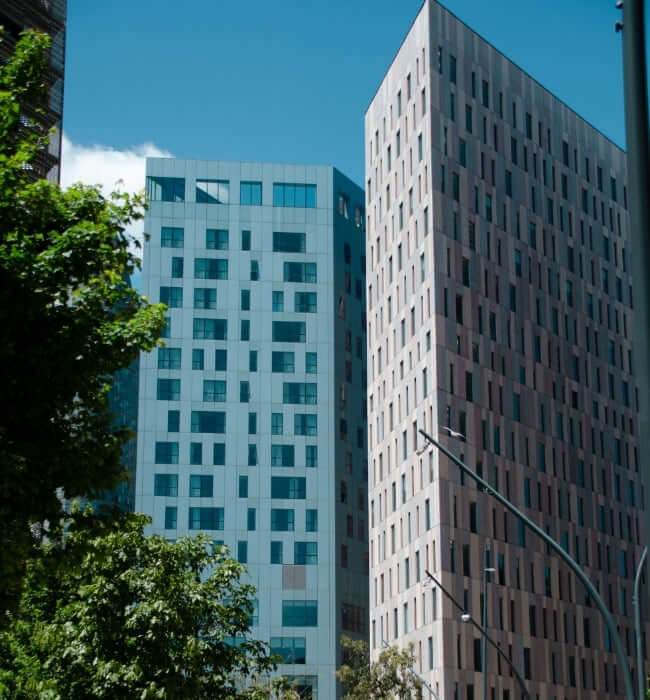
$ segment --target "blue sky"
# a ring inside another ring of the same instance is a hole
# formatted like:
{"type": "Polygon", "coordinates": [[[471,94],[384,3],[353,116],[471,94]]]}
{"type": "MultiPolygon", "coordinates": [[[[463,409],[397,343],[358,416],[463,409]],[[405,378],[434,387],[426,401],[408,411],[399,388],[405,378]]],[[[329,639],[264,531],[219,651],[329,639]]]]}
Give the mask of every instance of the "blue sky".
{"type": "MultiPolygon", "coordinates": [[[[81,147],[97,146],[99,157],[90,168],[100,168],[102,148],[138,154],[149,152],[140,145],[149,143],[178,157],[333,164],[358,183],[363,183],[363,117],[366,106],[421,5],[421,0],[296,0],[229,2],[218,0],[113,0],[106,3],[68,0],[68,22],[64,130],[70,142],[81,147]]],[[[621,17],[613,0],[449,0],[445,6],[618,144],[625,145],[622,89],[621,36],[614,33],[614,22],[621,17]]]]}

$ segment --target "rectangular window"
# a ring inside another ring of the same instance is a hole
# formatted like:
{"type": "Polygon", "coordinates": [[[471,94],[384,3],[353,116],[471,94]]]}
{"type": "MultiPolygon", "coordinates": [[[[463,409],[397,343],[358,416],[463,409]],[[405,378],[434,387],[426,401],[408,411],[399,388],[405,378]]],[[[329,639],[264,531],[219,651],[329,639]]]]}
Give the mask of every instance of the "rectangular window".
{"type": "Polygon", "coordinates": [[[177,506],[165,506],[165,523],[164,525],[165,529],[177,529],[177,506]]]}
{"type": "Polygon", "coordinates": [[[185,178],[166,177],[150,176],[147,179],[147,198],[152,201],[175,202],[185,202],[185,178]]]}
{"type": "Polygon", "coordinates": [[[221,250],[227,250],[229,246],[229,235],[228,230],[220,229],[206,229],[206,243],[205,247],[208,249],[221,250]]]}
{"type": "Polygon", "coordinates": [[[213,465],[220,466],[225,466],[225,443],[213,443],[213,465]]]}
{"type": "Polygon", "coordinates": [[[284,312],[284,293],[281,291],[272,291],[272,312],[284,312]]]}
{"type": "Polygon", "coordinates": [[[224,509],[212,507],[190,507],[188,517],[188,528],[191,530],[224,530],[224,509]]]}
{"type": "Polygon", "coordinates": [[[184,229],[177,227],[167,227],[163,226],[161,229],[161,247],[182,248],[184,245],[184,229]]]}
{"type": "Polygon", "coordinates": [[[313,313],[317,312],[317,292],[295,292],[294,305],[294,311],[300,313],[313,313]]]}
{"type": "Polygon", "coordinates": [[[294,352],[282,351],[272,351],[272,372],[287,373],[293,373],[295,370],[295,357],[294,352]]]}
{"type": "Polygon", "coordinates": [[[271,477],[271,498],[286,499],[306,499],[306,477],[271,477]]]}
{"type": "Polygon", "coordinates": [[[192,370],[204,370],[204,349],[192,349],[192,370]]]}
{"type": "Polygon", "coordinates": [[[216,309],[216,288],[194,288],[194,309],[216,309]]]}
{"type": "Polygon", "coordinates": [[[226,381],[220,380],[203,380],[203,401],[208,402],[225,402],[226,398],[226,381]]]}
{"type": "Polygon", "coordinates": [[[202,465],[202,443],[196,442],[190,442],[190,455],[189,460],[191,465],[202,465]]]}
{"type": "Polygon", "coordinates": [[[305,352],[305,373],[317,373],[317,352],[305,352]]]}
{"type": "Polygon", "coordinates": [[[294,565],[314,565],[318,564],[318,542],[294,542],[294,565]]]}
{"type": "Polygon", "coordinates": [[[317,600],[307,600],[303,601],[297,600],[282,600],[282,625],[288,627],[316,627],[318,623],[317,604],[317,600]]]}
{"type": "Polygon", "coordinates": [[[154,481],[154,492],[155,496],[166,497],[177,497],[178,493],[178,474],[155,474],[154,481]]]}
{"type": "Polygon", "coordinates": [[[244,251],[249,251],[251,248],[251,230],[241,230],[241,249],[244,251]]]}
{"type": "Polygon", "coordinates": [[[171,278],[183,278],[183,270],[184,266],[182,257],[172,257],[171,262],[171,278]]]}
{"type": "Polygon", "coordinates": [[[215,349],[215,371],[226,371],[227,367],[227,350],[223,349],[215,349]]]}
{"type": "Polygon", "coordinates": [[[183,299],[183,288],[179,287],[161,286],[159,291],[160,297],[160,302],[166,305],[170,308],[178,308],[182,307],[183,299]]]}
{"type": "Polygon", "coordinates": [[[305,514],[306,512],[305,532],[318,532],[318,511],[315,509],[306,509],[305,514]]]}
{"type": "Polygon", "coordinates": [[[283,385],[283,403],[288,404],[300,404],[313,405],[317,404],[317,384],[309,382],[305,383],[297,382],[285,382],[283,385]]]}
{"type": "Polygon", "coordinates": [[[213,479],[212,475],[190,475],[190,497],[213,497],[213,479]]]}
{"type": "Polygon", "coordinates": [[[283,435],[283,413],[271,413],[271,435],[283,435]]]}
{"type": "Polygon", "coordinates": [[[470,105],[466,105],[465,113],[466,131],[471,134],[472,132],[472,108],[470,105]]]}
{"type": "Polygon", "coordinates": [[[318,449],[316,445],[305,445],[305,466],[308,468],[316,468],[318,465],[318,449]]]}
{"type": "Polygon", "coordinates": [[[198,258],[194,258],[194,275],[195,279],[215,279],[224,280],[228,279],[228,259],[198,258]]]}
{"type": "Polygon", "coordinates": [[[180,410],[168,410],[168,417],[167,432],[180,432],[180,410]]]}
{"type": "Polygon", "coordinates": [[[181,348],[158,348],[158,369],[181,369],[181,348]]]}
{"type": "Polygon", "coordinates": [[[270,637],[270,651],[271,655],[275,655],[281,657],[281,663],[288,664],[306,664],[306,639],[303,637],[270,637]]]}
{"type": "Polygon", "coordinates": [[[248,559],[248,542],[240,540],[238,542],[237,555],[237,559],[239,563],[247,563],[248,559]]]}
{"type": "Polygon", "coordinates": [[[248,381],[240,381],[240,399],[239,397],[240,402],[248,403],[250,399],[250,385],[248,381]]]}
{"type": "Polygon", "coordinates": [[[270,564],[283,564],[283,543],[280,541],[271,541],[270,546],[270,564]]]}
{"type": "Polygon", "coordinates": [[[181,383],[180,379],[167,379],[157,378],[157,400],[176,401],[180,400],[180,391],[181,383]]]}
{"type": "Polygon", "coordinates": [[[273,183],[273,206],[286,207],[315,208],[317,199],[316,192],[316,184],[273,183]]]}
{"type": "Polygon", "coordinates": [[[227,335],[227,320],[223,319],[193,318],[193,339],[221,340],[225,340],[227,335]]]}
{"type": "Polygon", "coordinates": [[[306,233],[282,232],[273,231],[273,252],[304,253],[306,248],[306,233]]]}
{"type": "Polygon", "coordinates": [[[306,342],[306,326],[305,322],[274,321],[272,325],[272,338],[273,342],[298,342],[302,343],[306,342]]]}
{"type": "Polygon", "coordinates": [[[294,445],[283,445],[273,444],[271,447],[271,466],[282,467],[291,467],[295,466],[295,449],[294,445]]]}
{"type": "Polygon", "coordinates": [[[271,509],[270,518],[270,525],[271,531],[294,531],[295,527],[295,511],[292,509],[271,509]]]}
{"type": "Polygon", "coordinates": [[[298,435],[313,436],[317,436],[317,414],[294,414],[294,434],[298,435]]]}
{"type": "Polygon", "coordinates": [[[254,181],[240,181],[240,205],[262,205],[262,183],[254,181]]]}
{"type": "Polygon", "coordinates": [[[191,433],[217,433],[221,434],[225,433],[226,421],[226,416],[225,412],[207,411],[191,411],[191,433]]]}
{"type": "Polygon", "coordinates": [[[283,268],[284,274],[282,279],[286,282],[311,283],[317,283],[317,268],[316,263],[285,262],[283,268]]]}
{"type": "Polygon", "coordinates": [[[217,203],[224,204],[229,204],[229,181],[225,180],[197,179],[195,192],[197,203],[206,203],[213,204],[217,203]]]}

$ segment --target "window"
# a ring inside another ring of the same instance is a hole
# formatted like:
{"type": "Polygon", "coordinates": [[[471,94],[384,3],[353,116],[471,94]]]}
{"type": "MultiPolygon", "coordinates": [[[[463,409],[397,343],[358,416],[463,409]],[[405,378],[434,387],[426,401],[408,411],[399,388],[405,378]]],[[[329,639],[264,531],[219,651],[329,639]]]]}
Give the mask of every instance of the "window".
{"type": "Polygon", "coordinates": [[[178,493],[178,474],[155,474],[154,481],[154,492],[155,496],[166,497],[177,497],[178,493]]]}
{"type": "Polygon", "coordinates": [[[158,369],[181,369],[181,348],[158,348],[158,369]]]}
{"type": "Polygon", "coordinates": [[[280,232],[273,232],[273,251],[278,252],[301,253],[305,252],[306,242],[306,233],[280,232]]]}
{"type": "Polygon", "coordinates": [[[305,477],[271,477],[271,498],[298,499],[306,499],[306,481],[305,477]]]}
{"type": "Polygon", "coordinates": [[[247,548],[248,542],[240,540],[238,543],[237,554],[237,558],[238,562],[243,563],[247,563],[248,547],[247,548]]]}
{"type": "Polygon", "coordinates": [[[316,263],[286,262],[285,261],[283,270],[284,274],[283,278],[285,282],[313,283],[317,282],[317,268],[316,263]]]}
{"type": "Polygon", "coordinates": [[[250,309],[250,289],[241,289],[240,292],[240,310],[249,311],[250,309]]]}
{"type": "Polygon", "coordinates": [[[181,387],[180,379],[167,379],[157,378],[157,399],[160,400],[175,401],[180,400],[180,385],[181,387]]]}
{"type": "Polygon", "coordinates": [[[246,181],[240,181],[240,205],[262,205],[262,182],[246,181]]]}
{"type": "Polygon", "coordinates": [[[216,288],[194,288],[194,309],[216,309],[216,288]]]}
{"type": "Polygon", "coordinates": [[[283,435],[283,413],[271,413],[271,435],[283,435]]]}
{"type": "Polygon", "coordinates": [[[204,349],[192,349],[192,370],[204,370],[204,349]]]}
{"type": "Polygon", "coordinates": [[[183,278],[183,270],[184,266],[182,257],[172,257],[171,262],[171,278],[183,278]]]}
{"type": "Polygon", "coordinates": [[[305,466],[308,468],[316,468],[318,465],[318,449],[316,445],[305,445],[305,466]]]}
{"type": "Polygon", "coordinates": [[[305,352],[305,373],[317,373],[317,352],[305,352]]]}
{"type": "Polygon", "coordinates": [[[250,230],[241,230],[241,249],[244,251],[249,251],[251,248],[251,234],[250,230]]]}
{"type": "Polygon", "coordinates": [[[198,258],[194,258],[194,275],[195,279],[217,279],[224,280],[228,279],[228,259],[198,258]]]}
{"type": "Polygon", "coordinates": [[[284,295],[282,291],[272,291],[272,312],[284,312],[284,295]]]}
{"type": "Polygon", "coordinates": [[[300,404],[315,405],[317,402],[317,383],[284,382],[283,385],[283,403],[288,404],[300,404]]]}
{"type": "Polygon", "coordinates": [[[227,367],[227,350],[223,349],[215,349],[215,371],[226,371],[227,367]]]}
{"type": "Polygon", "coordinates": [[[184,247],[184,229],[177,227],[167,227],[163,226],[161,229],[161,247],[180,248],[184,247]]]}
{"type": "Polygon", "coordinates": [[[294,531],[295,527],[295,513],[293,509],[271,509],[270,520],[270,525],[271,531],[294,531]]]}
{"type": "Polygon", "coordinates": [[[317,292],[296,292],[294,300],[294,311],[304,313],[315,313],[317,310],[317,292]]]}
{"type": "Polygon", "coordinates": [[[178,287],[160,286],[160,302],[167,305],[170,308],[178,308],[182,307],[183,297],[183,287],[178,287]]]}
{"type": "Polygon", "coordinates": [[[225,402],[226,398],[226,381],[220,380],[203,380],[203,401],[208,402],[225,402]]]}
{"type": "Polygon", "coordinates": [[[272,338],[273,342],[298,342],[302,343],[306,342],[306,324],[302,322],[274,321],[272,325],[272,338]]]}
{"type": "Polygon", "coordinates": [[[280,541],[271,541],[270,546],[270,564],[283,564],[283,543],[280,541]]]}
{"type": "Polygon", "coordinates": [[[291,467],[295,466],[295,450],[294,445],[285,445],[271,444],[271,466],[284,467],[291,467]]]}
{"type": "Polygon", "coordinates": [[[318,511],[315,509],[306,509],[306,513],[305,532],[318,532],[318,511]]]}
{"type": "Polygon", "coordinates": [[[147,197],[152,201],[177,202],[181,202],[185,201],[185,178],[164,177],[150,176],[147,179],[147,197]]]}
{"type": "Polygon", "coordinates": [[[257,444],[248,444],[248,460],[247,462],[248,466],[257,466],[258,462],[257,444]]]}
{"type": "Polygon", "coordinates": [[[228,230],[220,229],[206,229],[206,243],[205,247],[208,249],[223,250],[228,250],[229,236],[228,230]]]}
{"type": "Polygon", "coordinates": [[[202,443],[194,442],[190,442],[190,455],[189,460],[191,465],[202,465],[202,443]]]}
{"type": "Polygon", "coordinates": [[[307,565],[318,564],[318,542],[294,542],[294,565],[307,565]]]}
{"type": "Polygon", "coordinates": [[[472,132],[472,108],[470,105],[466,105],[465,112],[465,117],[466,131],[471,134],[472,132]]]}
{"type": "Polygon", "coordinates": [[[294,414],[294,434],[298,435],[313,436],[317,436],[317,414],[294,414]]]}
{"type": "Polygon", "coordinates": [[[294,352],[280,351],[272,351],[272,372],[289,373],[293,373],[295,370],[294,352]]]}
{"type": "Polygon", "coordinates": [[[282,659],[282,663],[289,664],[306,664],[306,641],[304,637],[297,638],[295,637],[270,637],[270,651],[271,655],[277,655],[282,659]]]}
{"type": "Polygon", "coordinates": [[[191,411],[191,433],[225,433],[226,420],[226,416],[225,412],[207,411],[191,411]]]}
{"type": "Polygon", "coordinates": [[[189,507],[188,528],[191,530],[224,530],[224,509],[212,507],[189,507]]]}
{"type": "Polygon", "coordinates": [[[466,143],[464,139],[459,139],[459,161],[461,166],[466,167],[466,143]]]}
{"type": "Polygon", "coordinates": [[[506,194],[507,196],[512,197],[512,173],[510,170],[506,170],[505,173],[505,184],[506,194]]]}
{"type": "Polygon", "coordinates": [[[222,340],[226,340],[227,330],[227,320],[221,319],[193,318],[193,339],[222,340]]]}
{"type": "Polygon", "coordinates": [[[225,443],[213,443],[213,465],[220,466],[225,466],[225,443]]]}
{"type": "Polygon", "coordinates": [[[303,601],[297,600],[292,600],[288,601],[284,600],[282,603],[282,626],[304,627],[308,626],[312,627],[316,627],[318,623],[317,604],[317,600],[307,600],[303,601]]]}
{"type": "Polygon", "coordinates": [[[240,402],[248,403],[250,399],[250,385],[248,381],[240,381],[240,399],[239,397],[240,402]]]}
{"type": "MultiPolygon", "coordinates": [[[[450,55],[449,60],[449,79],[452,84],[456,84],[456,59],[454,55],[450,55]]],[[[442,73],[442,70],[439,71],[442,73]]]]}
{"type": "Polygon", "coordinates": [[[240,475],[238,481],[238,498],[248,498],[248,476],[244,475],[240,475]]]}
{"type": "Polygon", "coordinates": [[[216,180],[206,179],[204,180],[196,179],[196,202],[214,204],[214,203],[229,204],[229,181],[225,180],[216,180]]]}
{"type": "Polygon", "coordinates": [[[165,529],[177,529],[177,506],[165,506],[165,518],[164,525],[165,529]]]}
{"type": "Polygon", "coordinates": [[[190,497],[213,497],[213,479],[212,475],[190,475],[190,497]]]}
{"type": "Polygon", "coordinates": [[[180,428],[180,410],[168,410],[168,415],[167,432],[179,432],[180,428]]]}
{"type": "Polygon", "coordinates": [[[316,184],[273,183],[273,206],[316,208],[316,184]]]}

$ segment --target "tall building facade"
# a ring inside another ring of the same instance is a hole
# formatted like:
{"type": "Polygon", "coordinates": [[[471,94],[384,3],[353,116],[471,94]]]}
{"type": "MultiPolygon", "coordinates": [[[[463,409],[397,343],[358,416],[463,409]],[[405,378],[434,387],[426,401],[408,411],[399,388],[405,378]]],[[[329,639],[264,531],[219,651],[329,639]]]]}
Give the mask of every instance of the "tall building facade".
{"type": "Polygon", "coordinates": [[[286,661],[278,670],[295,681],[303,697],[336,697],[335,669],[340,660],[339,639],[342,632],[358,638],[367,636],[367,446],[365,430],[365,218],[363,192],[333,167],[148,159],[147,186],[150,202],[144,227],[150,237],[144,248],[143,287],[148,298],[168,305],[165,347],[141,356],[137,447],[136,510],[152,515],[152,531],[171,539],[205,530],[248,567],[248,580],[258,588],[252,631],[286,661]]]}
{"type": "MultiPolygon", "coordinates": [[[[488,561],[487,628],[522,674],[531,697],[549,699],[623,697],[623,680],[601,615],[568,568],[487,493],[480,490],[417,434],[420,427],[435,436],[558,541],[586,571],[611,610],[634,667],[633,581],[644,543],[640,516],[643,502],[637,445],[637,398],[630,336],[633,319],[625,153],[440,5],[426,0],[365,113],[367,222],[368,388],[371,650],[376,658],[384,642],[415,645],[418,669],[441,698],[469,700],[480,695],[482,680],[481,638],[425,575],[427,568],[480,623],[483,575],[488,561]]],[[[493,700],[521,697],[514,677],[489,649],[486,667],[487,696],[493,700]]],[[[644,608],[644,630],[648,633],[648,610],[644,608]]]]}
{"type": "Polygon", "coordinates": [[[0,0],[0,25],[4,31],[0,45],[0,60],[7,59],[13,52],[21,31],[34,29],[50,35],[51,41],[49,61],[50,67],[47,78],[49,87],[49,95],[46,105],[34,105],[23,116],[27,119],[36,119],[47,131],[52,129],[47,150],[40,152],[32,163],[34,178],[45,178],[54,182],[60,182],[60,171],[65,61],[65,43],[67,0],[0,0]],[[38,116],[35,111],[37,107],[44,111],[38,116]]]}

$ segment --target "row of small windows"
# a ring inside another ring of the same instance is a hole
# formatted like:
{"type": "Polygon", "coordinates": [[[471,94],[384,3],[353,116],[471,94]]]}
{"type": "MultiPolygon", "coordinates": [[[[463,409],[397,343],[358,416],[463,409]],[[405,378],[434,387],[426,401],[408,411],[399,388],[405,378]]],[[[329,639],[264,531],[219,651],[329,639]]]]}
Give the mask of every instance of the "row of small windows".
{"type": "MultiPolygon", "coordinates": [[[[296,467],[296,446],[292,444],[271,444],[270,465],[274,467],[296,467]]],[[[156,442],[155,459],[155,464],[179,464],[179,442],[156,442]]],[[[303,414],[294,418],[294,435],[317,436],[317,420],[315,415],[309,414],[303,414]]],[[[189,464],[193,466],[204,465],[203,442],[190,442],[189,447],[189,464]]],[[[226,444],[222,442],[212,443],[212,466],[226,466],[226,444]]],[[[318,464],[318,445],[305,445],[304,464],[305,468],[316,468],[318,464]]],[[[283,435],[283,413],[272,413],[272,435],[283,435]]],[[[248,445],[248,466],[257,466],[259,461],[258,448],[257,444],[252,443],[248,445]]],[[[170,411],[168,417],[168,432],[179,432],[179,411],[170,411]]],[[[251,425],[249,420],[249,435],[255,435],[257,431],[257,425],[251,425]]],[[[256,423],[256,414],[250,414],[249,419],[253,416],[256,423]]]]}
{"type": "MultiPolygon", "coordinates": [[[[226,319],[194,318],[193,325],[192,338],[200,340],[227,340],[228,323],[226,319]]],[[[306,343],[306,322],[274,321],[272,325],[272,342],[306,343]]],[[[240,328],[240,339],[246,341],[250,340],[250,321],[242,318],[240,328]]],[[[163,338],[171,338],[171,318],[165,317],[166,324],[161,336],[163,338]]]]}
{"type": "MultiPolygon", "coordinates": [[[[306,234],[301,232],[285,232],[273,231],[273,252],[303,253],[306,249],[306,234]]],[[[205,234],[205,248],[213,250],[228,250],[230,246],[229,230],[221,229],[207,228],[205,234]]],[[[179,227],[161,226],[161,247],[184,248],[184,228],[179,227]]],[[[241,250],[250,250],[250,230],[242,230],[241,250]]]]}
{"type": "MultiPolygon", "coordinates": [[[[217,295],[217,288],[193,288],[193,309],[216,309],[217,295]]],[[[316,313],[318,309],[317,292],[294,292],[294,313],[316,313]]],[[[183,308],[183,287],[178,286],[161,286],[159,290],[160,302],[164,304],[169,308],[183,308]]],[[[284,291],[272,291],[272,311],[285,312],[284,291]]],[[[240,310],[247,311],[251,310],[250,290],[242,289],[240,293],[240,310]]]]}
{"type": "MultiPolygon", "coordinates": [[[[273,206],[308,208],[315,208],[317,204],[317,188],[315,184],[290,183],[273,183],[273,206]]],[[[177,202],[185,202],[185,178],[153,176],[147,176],[147,195],[150,201],[177,202]]],[[[219,204],[229,205],[231,201],[230,184],[229,180],[215,179],[195,179],[195,199],[196,203],[219,204]]],[[[262,183],[258,181],[241,181],[239,204],[244,205],[262,205],[262,183]]]]}
{"type": "MultiPolygon", "coordinates": [[[[158,349],[158,369],[176,370],[181,369],[182,348],[166,347],[158,349]]],[[[272,372],[285,373],[294,373],[296,365],[295,360],[295,353],[291,351],[273,351],[271,356],[272,360],[271,364],[272,372]]],[[[227,349],[215,349],[214,370],[219,371],[227,371],[227,349]]],[[[192,352],[192,370],[205,370],[205,350],[194,348],[192,352]]],[[[306,352],[304,365],[305,373],[314,374],[318,369],[318,358],[316,352],[306,352]]],[[[257,351],[249,351],[249,371],[257,371],[257,351]]],[[[170,388],[163,390],[169,393],[177,393],[171,384],[167,386],[170,388]]],[[[180,383],[177,391],[180,393],[180,383]]],[[[168,400],[179,400],[177,399],[164,399],[168,400]]]]}
{"type": "MultiPolygon", "coordinates": [[[[313,382],[283,382],[283,404],[294,404],[317,405],[317,384],[313,382]]],[[[181,394],[181,380],[176,378],[157,378],[157,399],[167,401],[179,401],[181,394]]],[[[224,402],[226,398],[226,382],[221,380],[203,380],[203,400],[213,402],[224,402]]],[[[286,372],[285,356],[290,355],[290,372],[293,367],[293,353],[274,353],[275,357],[279,356],[276,372],[286,372]]],[[[199,414],[202,412],[192,412],[192,432],[223,432],[219,430],[195,430],[193,426],[201,424],[199,414]]],[[[246,385],[246,402],[249,395],[248,382],[239,382],[246,385]]],[[[222,421],[225,425],[225,416],[222,421]]],[[[240,388],[240,401],[242,392],[240,388]]],[[[217,425],[222,425],[220,420],[217,425]]]]}
{"type": "MultiPolygon", "coordinates": [[[[306,477],[277,477],[273,476],[271,480],[271,498],[282,499],[302,500],[306,499],[306,477]]],[[[178,497],[178,474],[167,474],[157,473],[154,478],[154,496],[173,498],[178,497]]],[[[191,475],[189,483],[189,497],[213,497],[213,475],[191,475]]],[[[271,530],[294,530],[294,511],[290,509],[271,510],[271,530]],[[286,526],[282,526],[283,518],[286,518],[286,526]]],[[[306,526],[307,531],[317,531],[317,510],[308,511],[306,526]]],[[[240,498],[248,498],[248,477],[243,475],[239,477],[239,487],[238,494],[240,498]]],[[[223,523],[223,509],[218,509],[222,511],[221,519],[223,523]]]]}

